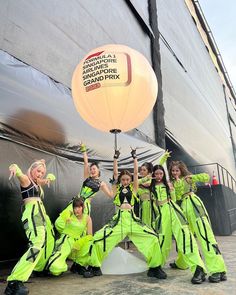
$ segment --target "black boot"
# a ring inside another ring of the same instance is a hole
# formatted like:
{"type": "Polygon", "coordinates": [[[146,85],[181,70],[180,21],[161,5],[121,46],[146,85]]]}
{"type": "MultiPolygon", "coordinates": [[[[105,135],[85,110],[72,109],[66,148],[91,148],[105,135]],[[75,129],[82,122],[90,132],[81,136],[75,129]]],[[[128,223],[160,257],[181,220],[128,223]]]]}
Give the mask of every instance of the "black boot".
{"type": "Polygon", "coordinates": [[[14,281],[9,281],[4,293],[4,294],[9,295],[25,295],[29,293],[29,290],[25,287],[21,281],[13,280],[14,281]]]}
{"type": "Polygon", "coordinates": [[[160,266],[153,268],[149,268],[148,273],[147,271],[147,276],[150,277],[155,277],[159,279],[165,279],[167,278],[167,274],[162,270],[161,266],[160,266]]]}
{"type": "Polygon", "coordinates": [[[191,280],[192,283],[195,284],[200,284],[205,281],[205,278],[206,274],[204,272],[202,267],[198,266],[197,266],[194,274],[191,280]]]}
{"type": "Polygon", "coordinates": [[[70,268],[70,272],[75,273],[77,273],[78,264],[74,262],[71,266],[70,268]]]}
{"type": "Polygon", "coordinates": [[[83,275],[85,279],[86,278],[90,278],[94,276],[100,276],[102,275],[102,271],[101,271],[100,267],[95,267],[89,266],[86,271],[85,271],[83,275]]]}
{"type": "Polygon", "coordinates": [[[226,281],[227,279],[226,272],[217,272],[219,273],[214,273],[209,276],[208,279],[209,281],[213,283],[217,283],[221,281],[226,281]]]}
{"type": "Polygon", "coordinates": [[[80,275],[84,275],[84,273],[86,270],[87,269],[83,266],[81,266],[81,265],[74,262],[71,267],[70,270],[72,273],[78,273],[80,275]]]}

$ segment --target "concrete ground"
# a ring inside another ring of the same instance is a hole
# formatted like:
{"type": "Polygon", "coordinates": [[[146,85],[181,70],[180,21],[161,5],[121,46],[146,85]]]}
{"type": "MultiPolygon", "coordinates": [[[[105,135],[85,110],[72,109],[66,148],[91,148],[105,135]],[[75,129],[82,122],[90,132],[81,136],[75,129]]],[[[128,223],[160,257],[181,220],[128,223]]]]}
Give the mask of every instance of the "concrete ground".
{"type": "MultiPolygon", "coordinates": [[[[154,278],[150,278],[146,276],[146,272],[137,274],[123,275],[105,275],[88,279],[85,279],[78,275],[67,272],[60,277],[50,278],[31,278],[26,284],[30,291],[30,295],[52,295],[56,294],[65,295],[76,295],[80,294],[87,295],[117,295],[128,294],[132,295],[136,294],[149,295],[153,294],[164,295],[172,295],[176,294],[181,295],[232,295],[236,294],[236,231],[232,236],[216,237],[224,257],[228,270],[227,275],[229,279],[225,282],[221,282],[216,284],[210,283],[207,281],[200,285],[192,285],[190,281],[192,276],[189,270],[178,270],[170,269],[168,265],[170,261],[173,261],[176,255],[174,246],[168,262],[164,269],[169,277],[165,280],[158,280],[154,278]]],[[[6,284],[6,275],[1,279],[0,286],[0,294],[3,294],[6,284]]],[[[130,251],[134,250],[126,250],[130,251]]]]}

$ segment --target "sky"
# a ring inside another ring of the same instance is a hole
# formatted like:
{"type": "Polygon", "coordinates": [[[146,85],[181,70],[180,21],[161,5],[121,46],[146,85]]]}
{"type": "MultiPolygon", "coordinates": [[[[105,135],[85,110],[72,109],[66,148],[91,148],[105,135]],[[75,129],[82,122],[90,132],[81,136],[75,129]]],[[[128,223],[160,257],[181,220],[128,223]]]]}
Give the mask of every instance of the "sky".
{"type": "Polygon", "coordinates": [[[235,91],[236,91],[236,0],[198,0],[208,24],[213,34],[215,40],[224,62],[227,71],[235,91]]]}

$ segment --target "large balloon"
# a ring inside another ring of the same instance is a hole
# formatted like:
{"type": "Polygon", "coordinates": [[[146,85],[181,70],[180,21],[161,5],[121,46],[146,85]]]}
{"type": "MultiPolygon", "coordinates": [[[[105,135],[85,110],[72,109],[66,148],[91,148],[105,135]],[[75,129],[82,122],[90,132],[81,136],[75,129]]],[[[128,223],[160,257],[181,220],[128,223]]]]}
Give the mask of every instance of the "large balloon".
{"type": "Polygon", "coordinates": [[[155,103],[158,89],[156,76],[152,68],[146,58],[140,53],[135,50],[123,45],[111,44],[94,49],[86,55],[76,68],[73,74],[72,83],[72,94],[75,105],[82,118],[95,128],[104,131],[118,130],[123,132],[134,128],[141,124],[151,111],[155,103]]]}

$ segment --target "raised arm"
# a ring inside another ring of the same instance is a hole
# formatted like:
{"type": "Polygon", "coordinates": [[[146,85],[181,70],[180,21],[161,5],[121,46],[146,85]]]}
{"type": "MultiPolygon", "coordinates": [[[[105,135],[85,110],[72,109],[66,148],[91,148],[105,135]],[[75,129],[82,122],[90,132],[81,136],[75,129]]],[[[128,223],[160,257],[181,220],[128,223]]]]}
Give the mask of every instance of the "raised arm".
{"type": "Polygon", "coordinates": [[[31,184],[30,183],[29,177],[25,174],[24,175],[22,171],[17,164],[11,164],[9,167],[10,174],[9,179],[9,181],[12,177],[16,176],[17,177],[19,181],[21,186],[24,187],[26,187],[31,184]]]}
{"type": "Polygon", "coordinates": [[[138,189],[138,164],[136,152],[136,149],[132,149],[131,147],[131,154],[134,161],[134,165],[133,180],[133,184],[134,192],[136,193],[138,189]]]}
{"type": "Polygon", "coordinates": [[[119,150],[115,150],[114,156],[113,159],[114,159],[113,162],[113,177],[116,182],[118,178],[118,159],[120,155],[120,151],[119,150]]]}
{"type": "Polygon", "coordinates": [[[86,145],[84,143],[80,143],[80,150],[83,154],[84,166],[84,179],[87,179],[89,176],[89,166],[87,152],[86,145]]]}

